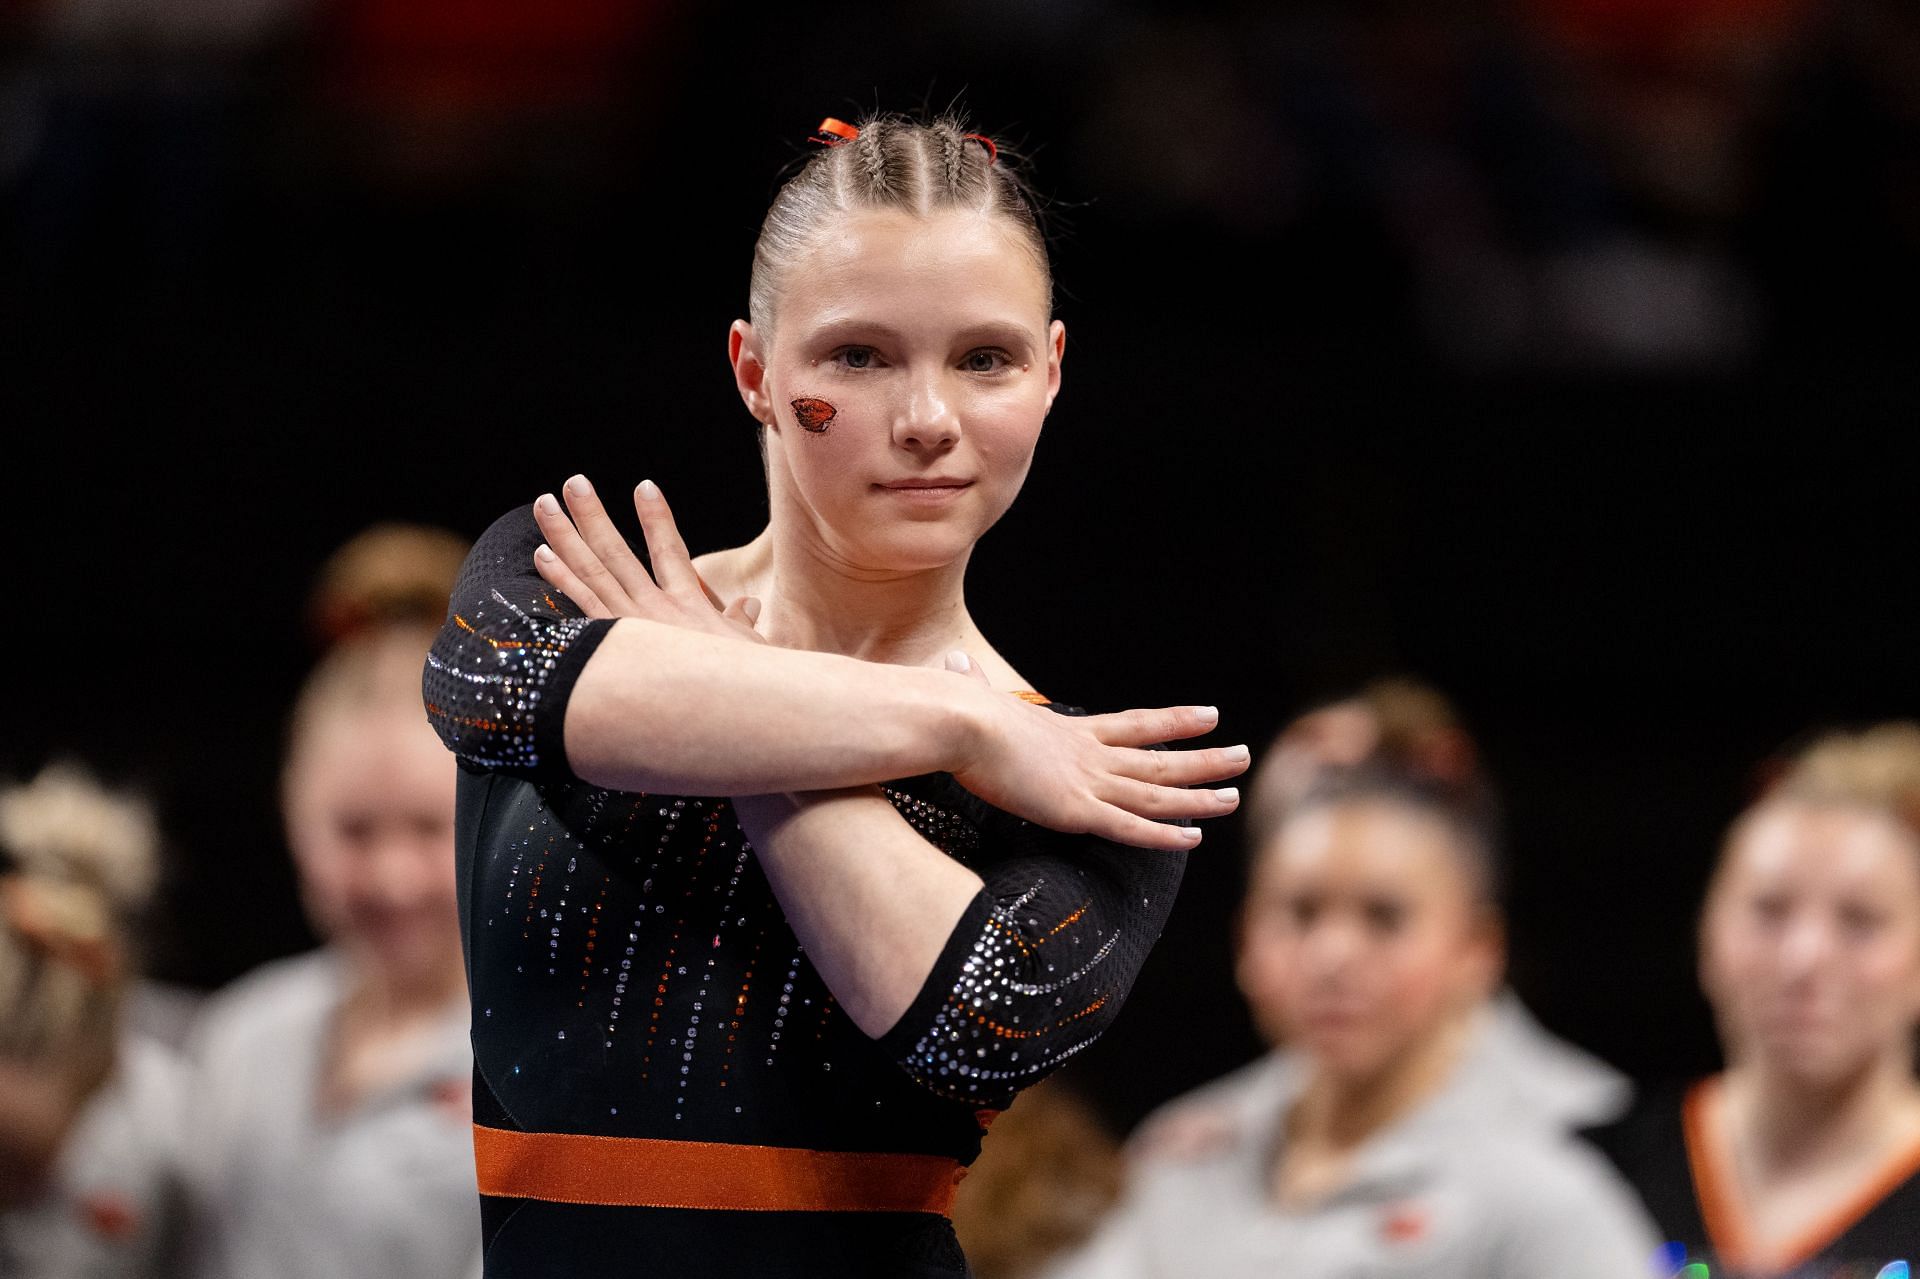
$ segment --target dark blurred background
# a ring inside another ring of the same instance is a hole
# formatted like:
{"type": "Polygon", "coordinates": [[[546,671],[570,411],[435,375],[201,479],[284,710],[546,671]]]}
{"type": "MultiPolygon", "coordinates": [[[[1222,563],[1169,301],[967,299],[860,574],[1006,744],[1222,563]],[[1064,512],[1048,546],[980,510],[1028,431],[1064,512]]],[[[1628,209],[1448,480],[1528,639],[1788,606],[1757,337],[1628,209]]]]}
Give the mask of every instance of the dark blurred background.
{"type": "MultiPolygon", "coordinates": [[[[1224,707],[1223,738],[1261,744],[1291,714],[1382,672],[1418,673],[1456,696],[1509,800],[1515,985],[1547,1023],[1646,1080],[1706,1070],[1715,1050],[1692,974],[1692,920],[1715,843],[1765,755],[1809,727],[1920,713],[1915,517],[1920,389],[1912,306],[1920,280],[1920,10],[1908,0],[1599,0],[1223,5],[998,0],[761,11],[627,0],[0,0],[0,423],[14,532],[3,765],[17,776],[53,755],[78,755],[160,801],[173,861],[153,971],[203,988],[307,944],[274,808],[281,717],[314,650],[302,603],[323,555],[375,519],[423,519],[469,534],[580,469],[616,488],[650,474],[664,485],[696,550],[748,539],[765,515],[753,430],[724,368],[724,328],[744,308],[750,245],[779,173],[823,115],[965,103],[979,128],[1030,153],[1053,212],[1067,379],[1025,497],[976,557],[971,598],[982,624],[1052,696],[1100,708],[1206,699],[1224,707]]],[[[1117,1125],[1258,1050],[1229,976],[1239,830],[1214,826],[1129,1015],[1073,1072],[1117,1125]]]]}

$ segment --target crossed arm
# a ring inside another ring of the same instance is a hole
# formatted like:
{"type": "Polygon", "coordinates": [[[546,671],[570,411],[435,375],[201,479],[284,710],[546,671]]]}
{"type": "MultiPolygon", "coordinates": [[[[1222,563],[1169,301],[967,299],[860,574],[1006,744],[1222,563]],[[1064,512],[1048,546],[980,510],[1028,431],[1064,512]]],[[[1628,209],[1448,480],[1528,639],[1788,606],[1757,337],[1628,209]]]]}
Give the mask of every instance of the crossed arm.
{"type": "Polygon", "coordinates": [[[987,802],[1050,830],[1171,852],[1192,848],[1200,833],[1168,822],[1231,812],[1238,793],[1185,787],[1231,777],[1247,767],[1245,748],[1149,751],[1150,743],[1195,737],[1214,727],[1213,714],[1194,707],[1077,718],[1025,704],[953,671],[899,667],[773,647],[754,633],[746,600],[722,607],[705,593],[658,489],[643,484],[635,501],[654,571],[641,566],[582,477],[565,489],[571,520],[550,495],[535,504],[533,519],[544,542],[531,553],[539,575],[590,619],[597,641],[564,703],[563,743],[566,770],[588,782],[613,789],[729,796],[795,933],[854,1023],[877,1038],[895,1026],[928,981],[958,923],[983,892],[982,878],[920,837],[878,790],[880,781],[944,771],[987,802]]]}

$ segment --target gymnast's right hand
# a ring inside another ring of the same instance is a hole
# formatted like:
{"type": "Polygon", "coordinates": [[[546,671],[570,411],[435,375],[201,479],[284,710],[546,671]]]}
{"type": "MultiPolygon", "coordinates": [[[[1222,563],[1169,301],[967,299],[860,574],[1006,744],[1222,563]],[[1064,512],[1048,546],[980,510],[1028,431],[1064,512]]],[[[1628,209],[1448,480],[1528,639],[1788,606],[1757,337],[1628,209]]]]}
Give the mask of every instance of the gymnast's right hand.
{"type": "Polygon", "coordinates": [[[568,596],[589,618],[640,618],[736,638],[765,642],[754,628],[760,603],[747,596],[723,606],[700,579],[663,496],[650,480],[636,487],[634,502],[653,567],[652,573],[639,561],[605,510],[587,477],[576,475],[563,485],[567,511],[548,493],[534,502],[535,521],[548,542],[535,553],[535,567],[545,581],[568,596]]]}
{"type": "MultiPolygon", "coordinates": [[[[1093,716],[1066,716],[1002,694],[984,701],[968,757],[951,771],[960,784],[995,806],[1055,831],[1090,834],[1143,849],[1180,850],[1198,845],[1202,834],[1197,827],[1168,825],[1170,821],[1224,816],[1239,807],[1239,790],[1205,785],[1240,775],[1250,764],[1246,745],[1190,750],[1152,750],[1150,745],[1201,737],[1216,727],[1219,713],[1211,707],[1140,709],[1093,716]]],[[[958,653],[949,655],[947,668],[980,678],[978,664],[958,653]]]]}

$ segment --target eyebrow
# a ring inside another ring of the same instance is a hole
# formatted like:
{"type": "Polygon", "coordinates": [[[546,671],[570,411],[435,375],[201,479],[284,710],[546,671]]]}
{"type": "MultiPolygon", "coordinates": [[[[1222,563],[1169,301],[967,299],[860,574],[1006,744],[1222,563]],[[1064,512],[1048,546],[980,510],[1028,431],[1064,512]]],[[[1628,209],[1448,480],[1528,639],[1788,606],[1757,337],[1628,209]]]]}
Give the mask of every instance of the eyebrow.
{"type": "MultiPolygon", "coordinates": [[[[824,344],[859,338],[874,338],[891,343],[905,343],[906,333],[884,323],[850,316],[831,320],[811,332],[811,340],[824,344]]],[[[988,344],[1039,346],[1036,334],[1025,326],[1013,321],[988,321],[964,327],[954,335],[954,344],[969,346],[988,344]]]]}

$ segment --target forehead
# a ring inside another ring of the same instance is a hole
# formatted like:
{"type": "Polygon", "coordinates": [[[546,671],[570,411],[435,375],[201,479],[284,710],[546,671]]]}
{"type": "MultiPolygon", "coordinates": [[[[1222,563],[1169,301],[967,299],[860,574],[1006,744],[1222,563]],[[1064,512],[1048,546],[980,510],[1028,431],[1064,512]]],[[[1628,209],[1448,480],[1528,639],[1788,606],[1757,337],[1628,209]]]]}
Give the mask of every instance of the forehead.
{"type": "Polygon", "coordinates": [[[915,321],[959,325],[1018,322],[1027,327],[1045,328],[1048,285],[1030,247],[1004,218],[972,210],[941,210],[923,217],[895,210],[860,210],[829,222],[786,271],[779,308],[781,326],[807,327],[860,318],[883,319],[896,326],[915,321]]]}
{"type": "Polygon", "coordinates": [[[1283,891],[1310,886],[1324,891],[1346,887],[1414,891],[1453,883],[1462,877],[1449,832],[1440,820],[1401,804],[1384,802],[1343,802],[1310,809],[1285,822],[1270,841],[1256,869],[1256,884],[1283,891]]]}
{"type": "Polygon", "coordinates": [[[1851,806],[1780,802],[1760,809],[1738,830],[1729,849],[1727,872],[1731,880],[1748,886],[1840,890],[1855,888],[1886,890],[1896,888],[1920,896],[1920,847],[1886,814],[1851,806]]]}
{"type": "Polygon", "coordinates": [[[437,780],[442,772],[457,777],[457,768],[425,717],[384,706],[369,707],[336,705],[322,708],[306,726],[295,751],[291,780],[296,792],[339,791],[361,798],[371,793],[417,788],[424,777],[437,780]]]}

